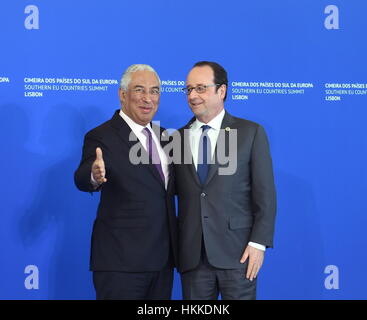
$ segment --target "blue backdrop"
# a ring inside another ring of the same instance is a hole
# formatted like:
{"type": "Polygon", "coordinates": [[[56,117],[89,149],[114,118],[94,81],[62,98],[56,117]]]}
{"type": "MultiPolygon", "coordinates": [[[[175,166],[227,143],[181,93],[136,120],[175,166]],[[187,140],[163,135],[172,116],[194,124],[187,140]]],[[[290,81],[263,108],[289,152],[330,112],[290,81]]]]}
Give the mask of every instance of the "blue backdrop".
{"type": "MultiPolygon", "coordinates": [[[[228,70],[230,84],[226,107],[231,114],[263,124],[270,139],[278,197],[278,210],[274,249],[267,250],[264,265],[259,276],[258,299],[365,299],[367,280],[366,234],[367,150],[366,128],[367,104],[367,71],[366,60],[367,2],[363,0],[323,0],[193,1],[147,0],[135,1],[89,1],[3,0],[0,5],[1,58],[0,63],[1,196],[0,253],[0,299],[95,299],[91,276],[88,270],[91,229],[100,196],[79,192],[73,184],[73,173],[80,161],[83,136],[87,131],[110,118],[119,105],[117,93],[118,83],[122,73],[132,63],[148,63],[160,73],[163,86],[160,108],[155,118],[166,128],[179,128],[192,117],[184,95],[179,91],[191,66],[199,60],[217,61],[228,70]]],[[[181,299],[179,278],[176,273],[173,299],[181,299]]]]}

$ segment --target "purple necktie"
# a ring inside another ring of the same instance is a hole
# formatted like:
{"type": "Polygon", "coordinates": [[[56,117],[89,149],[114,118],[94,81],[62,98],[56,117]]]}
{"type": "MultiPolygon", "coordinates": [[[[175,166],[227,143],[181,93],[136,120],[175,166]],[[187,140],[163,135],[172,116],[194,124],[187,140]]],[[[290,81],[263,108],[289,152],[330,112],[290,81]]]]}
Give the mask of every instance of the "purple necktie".
{"type": "Polygon", "coordinates": [[[161,165],[161,163],[158,152],[157,147],[152,137],[152,135],[149,129],[144,127],[143,132],[144,134],[147,138],[147,149],[149,156],[152,160],[152,162],[155,166],[158,171],[163,183],[165,183],[165,179],[161,165]]]}

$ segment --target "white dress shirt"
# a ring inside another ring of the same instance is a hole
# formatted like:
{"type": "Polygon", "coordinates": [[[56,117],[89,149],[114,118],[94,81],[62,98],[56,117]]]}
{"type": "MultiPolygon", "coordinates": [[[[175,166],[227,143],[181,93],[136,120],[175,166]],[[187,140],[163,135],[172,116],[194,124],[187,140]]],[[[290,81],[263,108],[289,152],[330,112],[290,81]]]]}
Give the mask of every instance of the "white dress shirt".
{"type": "Polygon", "coordinates": [[[221,124],[225,114],[224,108],[216,117],[206,124],[202,122],[197,119],[193,122],[190,128],[189,134],[190,140],[190,145],[194,163],[196,171],[197,169],[200,138],[202,133],[202,126],[207,124],[211,128],[206,132],[210,140],[211,148],[211,154],[212,158],[213,158],[218,137],[220,132],[221,124]]]}
{"type": "MultiPolygon", "coordinates": [[[[220,131],[223,119],[225,114],[224,108],[217,116],[207,123],[202,122],[197,119],[193,122],[190,128],[189,134],[190,144],[193,160],[196,170],[197,170],[199,147],[200,138],[202,133],[202,126],[207,124],[211,128],[206,132],[210,140],[211,148],[211,154],[212,158],[213,158],[217,141],[220,131]]],[[[267,250],[265,246],[257,243],[249,242],[248,245],[263,251],[267,250]]]]}
{"type": "MultiPolygon", "coordinates": [[[[168,182],[169,178],[169,174],[168,159],[160,143],[159,139],[149,123],[147,126],[143,126],[135,122],[127,115],[121,110],[119,114],[122,118],[127,124],[136,136],[146,151],[147,151],[147,138],[143,132],[146,127],[152,133],[152,137],[156,145],[159,156],[161,163],[162,170],[165,178],[165,188],[167,189],[168,182]]],[[[94,179],[92,174],[91,180],[92,184],[97,188],[98,184],[94,179]]]]}

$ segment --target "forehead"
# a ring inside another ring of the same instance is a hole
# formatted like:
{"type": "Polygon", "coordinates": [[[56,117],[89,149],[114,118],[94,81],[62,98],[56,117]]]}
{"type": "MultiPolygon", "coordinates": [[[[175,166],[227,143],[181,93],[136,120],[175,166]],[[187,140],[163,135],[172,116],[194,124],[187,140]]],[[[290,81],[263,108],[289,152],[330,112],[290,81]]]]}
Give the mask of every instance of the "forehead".
{"type": "Polygon", "coordinates": [[[138,86],[152,87],[159,86],[159,82],[157,76],[152,72],[148,70],[143,70],[145,71],[137,71],[132,73],[131,76],[131,80],[129,86],[135,86],[140,85],[138,86]]]}
{"type": "Polygon", "coordinates": [[[214,73],[211,67],[207,66],[203,66],[199,67],[196,67],[191,70],[188,75],[186,80],[187,84],[187,85],[191,85],[194,86],[200,84],[209,84],[213,82],[214,78],[214,73]]]}

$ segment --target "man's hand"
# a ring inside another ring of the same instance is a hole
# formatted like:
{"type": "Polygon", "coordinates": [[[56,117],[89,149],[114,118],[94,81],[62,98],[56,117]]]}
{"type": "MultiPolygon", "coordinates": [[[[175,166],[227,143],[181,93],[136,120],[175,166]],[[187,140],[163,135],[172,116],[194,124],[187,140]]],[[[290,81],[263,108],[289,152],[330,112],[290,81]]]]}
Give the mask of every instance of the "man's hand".
{"type": "Polygon", "coordinates": [[[103,159],[102,151],[100,148],[96,148],[96,160],[93,162],[92,167],[92,174],[95,181],[100,185],[103,183],[107,182],[107,180],[105,177],[106,172],[105,171],[105,165],[103,159]]]}
{"type": "Polygon", "coordinates": [[[260,250],[248,245],[240,261],[241,263],[245,263],[245,261],[249,258],[248,268],[247,269],[246,278],[250,280],[251,281],[255,278],[256,278],[259,271],[263,263],[264,257],[264,251],[260,250]]]}

